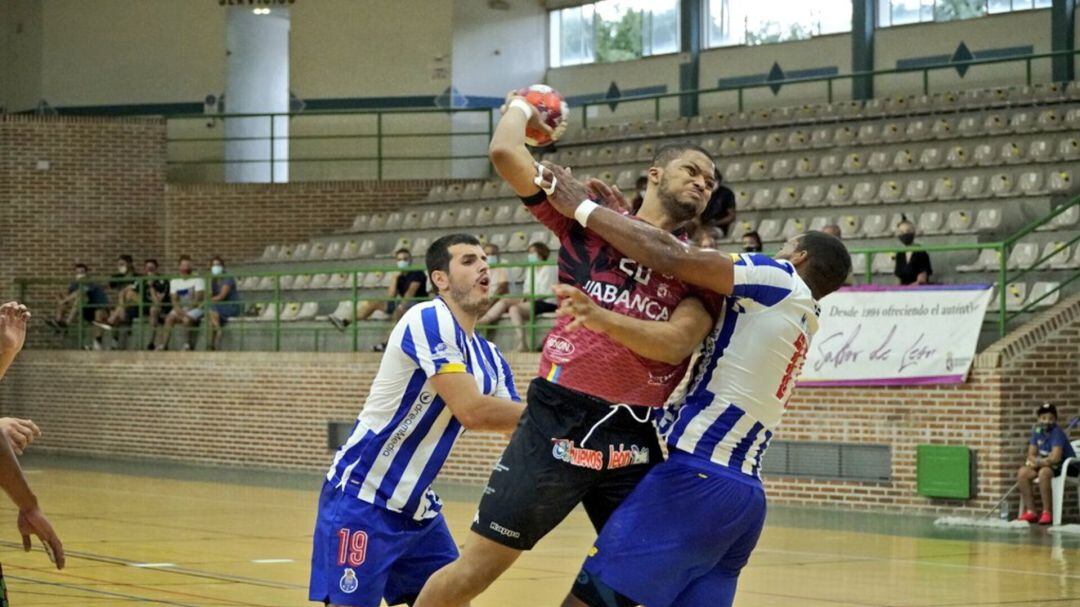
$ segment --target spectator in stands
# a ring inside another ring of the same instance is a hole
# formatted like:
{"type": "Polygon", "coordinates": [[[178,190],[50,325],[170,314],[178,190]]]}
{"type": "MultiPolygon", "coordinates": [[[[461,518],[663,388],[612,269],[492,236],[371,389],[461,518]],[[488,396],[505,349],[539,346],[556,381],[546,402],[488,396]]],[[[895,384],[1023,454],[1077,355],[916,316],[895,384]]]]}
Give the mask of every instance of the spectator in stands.
{"type": "Polygon", "coordinates": [[[179,278],[171,279],[169,290],[172,309],[166,317],[156,342],[155,350],[167,350],[173,327],[179,323],[188,328],[183,350],[193,350],[198,333],[192,329],[198,327],[204,312],[201,304],[205,294],[205,279],[193,275],[193,267],[190,256],[182,255],[179,259],[179,278]]]}
{"type": "MultiPolygon", "coordinates": [[[[476,326],[493,325],[506,313],[510,306],[521,302],[520,298],[512,298],[506,297],[510,290],[509,273],[506,268],[499,268],[491,267],[489,271],[490,279],[490,297],[493,303],[486,313],[478,321],[476,326]]],[[[501,262],[498,246],[490,243],[483,246],[490,267],[501,262]]],[[[493,329],[488,330],[489,338],[493,329]]]]}
{"type": "Polygon", "coordinates": [[[172,308],[169,300],[170,282],[164,279],[157,278],[159,265],[156,259],[151,258],[144,261],[144,275],[147,281],[143,284],[142,293],[144,311],[148,316],[151,332],[151,339],[146,349],[154,350],[154,336],[158,327],[172,308]]]}
{"type": "MultiPolygon", "coordinates": [[[[536,345],[527,346],[524,324],[543,314],[553,312],[558,308],[553,293],[553,287],[558,281],[557,268],[553,265],[537,265],[526,269],[523,292],[523,301],[509,307],[508,313],[517,334],[515,347],[516,351],[524,351],[527,347],[534,350],[536,345]]],[[[528,248],[528,260],[530,264],[540,264],[548,261],[551,251],[544,242],[534,242],[528,248]]]]}
{"type": "Polygon", "coordinates": [[[242,306],[235,278],[231,276],[225,276],[225,262],[221,256],[214,256],[211,261],[211,308],[209,314],[211,333],[210,350],[219,350],[223,334],[222,329],[229,319],[240,314],[242,310],[242,306]]]}
{"type": "MultiPolygon", "coordinates": [[[[40,433],[32,422],[27,421],[28,427],[16,429],[15,433],[20,435],[28,431],[30,436],[23,436],[23,440],[11,441],[7,425],[0,437],[0,489],[7,493],[18,508],[17,527],[22,537],[24,551],[31,551],[31,534],[38,536],[44,545],[49,557],[59,569],[64,569],[65,559],[62,543],[42,511],[34,494],[28,484],[16,458],[16,451],[20,451],[40,433]]],[[[26,328],[31,316],[28,308],[13,301],[0,306],[0,380],[25,343],[26,328]]],[[[0,603],[7,603],[6,588],[0,582],[0,603]]]]}
{"type": "MultiPolygon", "coordinates": [[[[901,285],[921,284],[927,284],[932,271],[930,256],[924,251],[916,251],[911,253],[909,258],[907,253],[901,252],[896,253],[894,273],[901,285]]],[[[897,226],[897,237],[906,248],[914,245],[916,233],[914,224],[904,218],[897,226]]]]}
{"type": "MultiPolygon", "coordinates": [[[[101,322],[107,318],[109,301],[107,293],[102,286],[88,279],[89,268],[84,264],[78,263],[74,265],[75,278],[73,282],[69,283],[66,293],[59,297],[54,319],[46,320],[46,324],[59,331],[75,323],[80,313],[83,321],[88,323],[101,322]]],[[[102,334],[99,328],[94,326],[92,348],[97,351],[102,349],[101,340],[102,334]]]]}
{"type": "Polygon", "coordinates": [[[842,234],[840,226],[836,224],[828,224],[822,228],[822,232],[833,236],[838,239],[842,239],[842,234]]]}
{"type": "MultiPolygon", "coordinates": [[[[700,246],[706,248],[713,248],[729,234],[730,227],[736,216],[734,194],[727,186],[720,185],[713,193],[705,209],[699,218],[692,220],[687,232],[691,240],[700,246]]],[[[718,182],[722,177],[718,170],[715,175],[718,182]]]]}
{"type": "Polygon", "coordinates": [[[1044,403],[1035,410],[1039,422],[1034,428],[1029,442],[1025,464],[1018,470],[1018,482],[1022,498],[1021,512],[1017,520],[1044,525],[1052,524],[1051,501],[1051,480],[1060,473],[1063,460],[1076,455],[1067,435],[1057,424],[1058,415],[1056,407],[1049,403],[1044,403]],[[1043,509],[1040,516],[1036,517],[1032,483],[1038,478],[1040,496],[1043,509]]]}
{"type": "MultiPolygon", "coordinates": [[[[103,322],[93,322],[95,326],[107,332],[111,332],[117,327],[130,324],[139,315],[139,291],[138,275],[134,270],[134,264],[132,256],[124,254],[117,257],[117,273],[110,276],[109,287],[116,292],[116,300],[115,305],[103,322]]],[[[113,332],[114,349],[119,345],[119,332],[113,332]]]]}
{"type": "Polygon", "coordinates": [[[763,252],[763,243],[758,233],[752,230],[743,234],[742,238],[743,248],[745,252],[763,252]]]}
{"type": "MultiPolygon", "coordinates": [[[[354,320],[365,320],[377,311],[382,311],[391,316],[392,322],[396,323],[411,306],[427,297],[427,278],[423,271],[407,269],[413,264],[410,250],[402,248],[395,252],[397,266],[400,270],[388,289],[386,298],[382,300],[367,300],[359,303],[354,320]]],[[[353,320],[330,315],[328,319],[339,331],[343,331],[353,320]]],[[[385,344],[374,346],[374,351],[382,351],[385,344]]]]}
{"type": "Polygon", "coordinates": [[[635,216],[643,203],[645,193],[648,183],[648,177],[643,175],[635,181],[635,192],[634,196],[631,200],[631,211],[635,216]]]}

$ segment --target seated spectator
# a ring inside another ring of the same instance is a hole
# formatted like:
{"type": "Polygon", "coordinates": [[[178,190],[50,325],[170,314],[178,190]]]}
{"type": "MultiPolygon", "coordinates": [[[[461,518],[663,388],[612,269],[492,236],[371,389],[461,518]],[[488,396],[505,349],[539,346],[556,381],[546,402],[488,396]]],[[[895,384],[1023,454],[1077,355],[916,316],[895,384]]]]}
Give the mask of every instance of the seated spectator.
{"type": "Polygon", "coordinates": [[[763,252],[763,244],[759,234],[755,231],[749,231],[744,233],[742,237],[743,248],[745,252],[763,252]]]}
{"type": "Polygon", "coordinates": [[[1057,409],[1053,404],[1045,403],[1035,410],[1039,422],[1033,430],[1028,446],[1026,462],[1018,471],[1018,482],[1022,498],[1021,513],[1017,520],[1044,525],[1052,524],[1051,500],[1052,496],[1051,480],[1060,473],[1062,462],[1066,459],[1076,455],[1067,435],[1057,424],[1057,409]],[[1032,483],[1038,478],[1040,496],[1043,509],[1040,516],[1036,516],[1032,483]]]}
{"type": "MultiPolygon", "coordinates": [[[[910,252],[910,258],[907,253],[901,252],[896,253],[894,273],[901,285],[921,284],[928,284],[932,269],[930,257],[925,251],[910,252]]],[[[897,237],[905,247],[917,246],[915,240],[916,233],[914,224],[905,219],[897,225],[897,237]]]]}
{"type": "Polygon", "coordinates": [[[170,288],[170,281],[162,278],[157,278],[159,265],[157,260],[152,258],[144,260],[144,275],[146,279],[142,286],[142,295],[144,311],[148,316],[151,332],[151,339],[147,347],[148,351],[154,349],[154,337],[159,326],[172,309],[169,296],[170,288]]]}
{"type": "Polygon", "coordinates": [[[822,228],[822,232],[833,236],[838,239],[842,239],[842,234],[840,226],[836,224],[828,224],[822,228]]]}
{"type": "Polygon", "coordinates": [[[211,262],[211,305],[209,314],[211,333],[210,350],[219,350],[223,334],[222,329],[229,319],[240,314],[242,310],[242,305],[239,301],[239,294],[235,278],[231,276],[223,276],[225,269],[225,263],[222,257],[216,255],[211,262]]]}
{"type": "MultiPolygon", "coordinates": [[[[395,252],[396,262],[399,271],[389,286],[386,298],[381,300],[367,300],[358,303],[355,320],[365,320],[377,311],[382,311],[391,316],[392,322],[396,323],[412,305],[428,297],[427,286],[427,277],[422,270],[407,270],[412,264],[412,257],[410,251],[403,248],[395,252]]],[[[331,315],[327,318],[339,331],[343,331],[354,319],[342,318],[331,315]]],[[[382,351],[385,344],[374,346],[374,351],[382,351]]]]}
{"type": "MultiPolygon", "coordinates": [[[[139,291],[138,275],[134,270],[133,258],[129,255],[120,255],[117,259],[117,273],[110,277],[109,287],[116,292],[116,302],[114,307],[103,322],[94,322],[95,326],[107,332],[112,332],[116,327],[128,325],[139,315],[139,291]]],[[[120,332],[113,332],[114,348],[119,346],[120,332]]]]}
{"type": "MultiPolygon", "coordinates": [[[[527,345],[524,324],[544,313],[554,312],[558,307],[553,294],[553,287],[558,281],[557,267],[553,265],[545,265],[526,268],[523,291],[523,301],[509,307],[508,314],[516,331],[515,350],[522,351],[536,349],[537,344],[527,345]],[[546,295],[551,297],[538,297],[546,295]],[[529,296],[537,296],[535,299],[529,296]]],[[[530,264],[544,263],[549,259],[551,252],[547,245],[541,242],[534,242],[528,248],[528,260],[530,264]]]]}
{"type": "MultiPolygon", "coordinates": [[[[68,285],[66,293],[59,296],[54,318],[45,320],[47,324],[58,332],[75,323],[80,314],[84,323],[104,322],[108,315],[108,295],[101,285],[88,280],[89,269],[84,263],[74,264],[75,280],[68,285]]],[[[95,326],[93,330],[93,341],[91,347],[95,350],[102,350],[101,342],[102,336],[101,330],[95,326]]]]}
{"type": "Polygon", "coordinates": [[[181,324],[187,328],[186,340],[183,346],[183,350],[193,350],[198,334],[192,329],[198,327],[204,312],[201,304],[205,294],[205,279],[192,275],[193,269],[190,256],[182,255],[179,259],[179,278],[171,279],[169,290],[172,309],[167,316],[155,344],[155,350],[167,350],[173,327],[177,324],[181,324]]]}
{"type": "Polygon", "coordinates": [[[643,203],[645,193],[648,183],[648,177],[643,175],[638,178],[635,183],[635,192],[630,204],[630,208],[631,214],[636,214],[643,203]]]}
{"type": "MultiPolygon", "coordinates": [[[[510,290],[510,284],[509,273],[506,268],[496,268],[492,267],[489,272],[490,278],[490,296],[492,304],[488,311],[477,321],[477,326],[494,325],[511,306],[521,302],[520,298],[506,297],[510,290]]],[[[501,262],[498,246],[490,243],[483,245],[489,266],[493,266],[501,262]]],[[[490,336],[494,329],[490,328],[487,332],[490,336]]]]}

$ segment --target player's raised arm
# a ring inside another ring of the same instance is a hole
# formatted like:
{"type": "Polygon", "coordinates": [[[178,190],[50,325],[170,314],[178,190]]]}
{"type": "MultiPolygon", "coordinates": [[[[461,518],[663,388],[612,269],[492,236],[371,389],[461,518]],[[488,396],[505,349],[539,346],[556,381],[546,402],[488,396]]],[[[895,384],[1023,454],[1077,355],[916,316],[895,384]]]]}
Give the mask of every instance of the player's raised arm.
{"type": "Polygon", "coordinates": [[[725,295],[732,294],[734,278],[734,262],[730,255],[711,249],[704,249],[682,241],[670,233],[643,222],[637,221],[591,202],[588,190],[563,167],[545,163],[556,178],[555,192],[547,198],[550,205],[567,217],[574,217],[617,249],[652,270],[678,278],[688,283],[725,295]]]}
{"type": "Polygon", "coordinates": [[[555,285],[555,291],[561,300],[557,315],[574,317],[568,328],[584,327],[591,330],[604,333],[636,354],[642,357],[671,364],[678,364],[691,355],[704,339],[713,325],[713,320],[703,304],[696,297],[689,297],[680,302],[667,321],[654,321],[632,318],[600,307],[587,295],[578,289],[568,285],[555,285]]]}
{"type": "Polygon", "coordinates": [[[566,126],[565,119],[566,106],[560,95],[552,89],[541,84],[510,92],[501,110],[503,114],[496,128],[489,146],[489,156],[496,170],[520,197],[530,197],[541,191],[535,181],[537,173],[536,163],[526,145],[538,146],[547,145],[560,137],[566,126]]]}

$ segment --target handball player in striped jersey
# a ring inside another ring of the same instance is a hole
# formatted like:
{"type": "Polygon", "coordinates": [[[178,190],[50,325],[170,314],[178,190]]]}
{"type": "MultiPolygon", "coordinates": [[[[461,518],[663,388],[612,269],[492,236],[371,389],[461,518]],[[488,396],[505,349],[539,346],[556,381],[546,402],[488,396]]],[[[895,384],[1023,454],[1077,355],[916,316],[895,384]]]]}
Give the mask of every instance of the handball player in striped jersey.
{"type": "MultiPolygon", "coordinates": [[[[466,605],[581,503],[597,531],[662,455],[653,419],[684,375],[689,358],[713,325],[713,314],[689,284],[640,264],[550,207],[538,183],[541,170],[526,147],[526,134],[546,125],[545,109],[511,94],[490,145],[490,157],[497,171],[512,187],[532,214],[560,238],[559,282],[573,285],[588,294],[599,306],[630,318],[661,322],[672,328],[672,343],[628,348],[606,335],[586,329],[567,330],[570,319],[559,319],[544,343],[538,377],[530,383],[525,414],[490,477],[461,557],[431,577],[420,596],[417,607],[466,605]]],[[[705,150],[689,142],[661,146],[653,159],[643,204],[632,221],[671,233],[700,215],[718,184],[714,162],[705,150]]]]}

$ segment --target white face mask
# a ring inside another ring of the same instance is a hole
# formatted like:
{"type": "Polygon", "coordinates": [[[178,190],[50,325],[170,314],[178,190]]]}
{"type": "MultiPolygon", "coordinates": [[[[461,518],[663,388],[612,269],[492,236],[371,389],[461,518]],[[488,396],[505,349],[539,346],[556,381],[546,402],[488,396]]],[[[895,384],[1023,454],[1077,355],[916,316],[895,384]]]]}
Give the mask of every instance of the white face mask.
{"type": "Polygon", "coordinates": [[[528,255],[528,261],[531,263],[538,263],[540,260],[539,254],[531,252],[528,255]]]}
{"type": "Polygon", "coordinates": [[[397,261],[397,267],[400,269],[404,269],[410,266],[409,261],[401,259],[400,259],[398,260],[397,261]]]}
{"type": "Polygon", "coordinates": [[[86,278],[86,274],[82,273],[78,273],[75,275],[75,279],[78,280],[82,280],[86,278]]]}
{"type": "Polygon", "coordinates": [[[211,270],[212,274],[216,276],[222,274],[224,270],[223,266],[215,264],[216,265],[212,265],[211,270]]]}
{"type": "Polygon", "coordinates": [[[118,265],[117,269],[120,274],[126,274],[129,268],[125,265],[118,265]]]}

